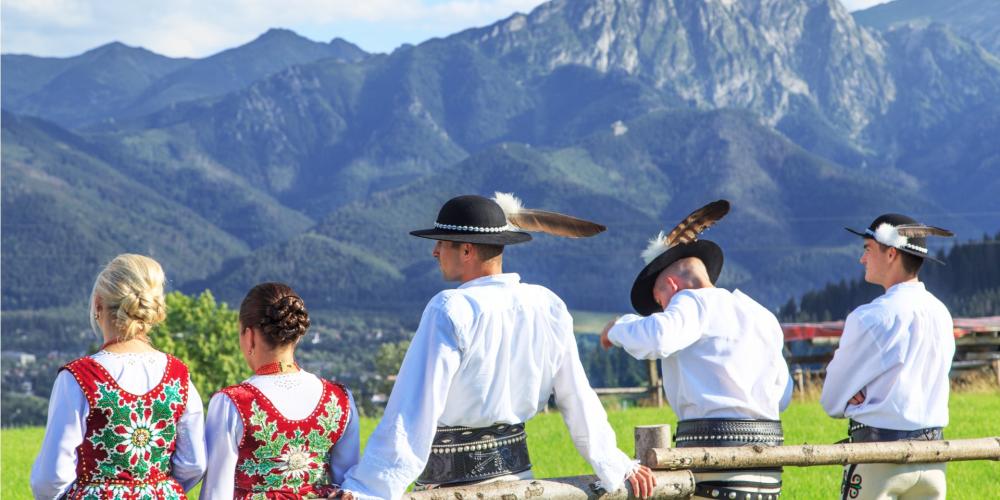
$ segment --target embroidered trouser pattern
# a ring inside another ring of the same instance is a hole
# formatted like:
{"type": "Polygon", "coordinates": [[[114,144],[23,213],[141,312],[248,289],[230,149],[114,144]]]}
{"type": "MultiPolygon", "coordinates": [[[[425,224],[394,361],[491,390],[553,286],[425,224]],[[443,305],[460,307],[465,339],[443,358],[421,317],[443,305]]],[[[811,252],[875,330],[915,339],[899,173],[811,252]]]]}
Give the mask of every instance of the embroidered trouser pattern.
{"type": "Polygon", "coordinates": [[[942,499],[946,498],[945,463],[933,464],[866,464],[848,465],[844,467],[844,476],[841,488],[841,500],[895,500],[942,499]]]}

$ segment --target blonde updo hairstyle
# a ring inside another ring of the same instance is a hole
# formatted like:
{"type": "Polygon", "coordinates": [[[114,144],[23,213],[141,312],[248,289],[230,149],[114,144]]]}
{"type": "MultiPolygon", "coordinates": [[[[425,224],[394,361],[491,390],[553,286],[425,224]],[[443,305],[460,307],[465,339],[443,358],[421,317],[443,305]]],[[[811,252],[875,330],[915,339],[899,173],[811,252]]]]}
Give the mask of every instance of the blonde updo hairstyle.
{"type": "Polygon", "coordinates": [[[103,314],[113,314],[116,331],[114,337],[124,342],[146,334],[166,317],[166,309],[163,291],[165,276],[159,263],[148,257],[135,254],[121,254],[114,258],[96,278],[90,300],[90,316],[92,329],[101,338],[102,333],[95,316],[96,312],[95,301],[100,297],[103,307],[103,314]]]}

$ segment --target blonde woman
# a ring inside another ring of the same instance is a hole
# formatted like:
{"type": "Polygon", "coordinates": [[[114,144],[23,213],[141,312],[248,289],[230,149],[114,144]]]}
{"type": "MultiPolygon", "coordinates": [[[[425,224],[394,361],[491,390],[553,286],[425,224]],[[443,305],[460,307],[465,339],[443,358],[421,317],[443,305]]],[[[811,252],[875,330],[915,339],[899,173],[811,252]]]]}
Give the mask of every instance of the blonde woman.
{"type": "Polygon", "coordinates": [[[148,334],[153,327],[165,319],[164,274],[160,265],[153,259],[141,255],[121,254],[111,261],[96,279],[90,301],[91,326],[104,343],[96,354],[73,360],[60,370],[51,393],[46,430],[41,449],[32,469],[31,485],[35,498],[90,498],[113,499],[140,498],[185,499],[185,493],[199,481],[206,467],[202,402],[183,362],[152,347],[148,334]]]}
{"type": "Polygon", "coordinates": [[[242,302],[239,315],[239,346],[254,375],[242,383],[224,388],[210,399],[206,425],[210,466],[201,490],[201,499],[289,499],[326,496],[334,492],[347,470],[358,462],[360,442],[357,413],[351,393],[343,386],[318,377],[301,369],[294,360],[295,348],[311,324],[303,300],[289,286],[279,283],[264,283],[253,287],[242,302]]]}

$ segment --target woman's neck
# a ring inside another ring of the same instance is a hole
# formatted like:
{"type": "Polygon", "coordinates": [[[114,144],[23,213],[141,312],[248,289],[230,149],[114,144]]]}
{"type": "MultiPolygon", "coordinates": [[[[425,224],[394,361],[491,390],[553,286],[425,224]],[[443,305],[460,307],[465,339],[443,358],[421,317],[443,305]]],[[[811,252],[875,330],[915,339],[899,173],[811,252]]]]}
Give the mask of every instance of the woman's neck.
{"type": "Polygon", "coordinates": [[[275,351],[263,353],[257,356],[251,368],[256,374],[269,374],[298,372],[299,368],[294,359],[294,351],[289,349],[278,352],[275,351]],[[260,372],[269,372],[267,373],[258,373],[260,372]]]}
{"type": "Polygon", "coordinates": [[[127,353],[150,352],[157,351],[152,346],[147,337],[143,336],[125,340],[105,335],[105,341],[101,348],[101,350],[113,353],[127,353]]]}

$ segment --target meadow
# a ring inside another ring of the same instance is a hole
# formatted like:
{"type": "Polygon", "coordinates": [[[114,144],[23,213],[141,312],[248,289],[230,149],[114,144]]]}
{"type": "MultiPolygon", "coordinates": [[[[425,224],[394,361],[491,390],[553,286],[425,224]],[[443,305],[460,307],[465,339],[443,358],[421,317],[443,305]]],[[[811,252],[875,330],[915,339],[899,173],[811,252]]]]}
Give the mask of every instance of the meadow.
{"type": "MultiPolygon", "coordinates": [[[[560,415],[556,411],[537,415],[528,423],[529,447],[536,477],[556,477],[591,473],[589,466],[574,449],[560,415]]],[[[43,428],[32,427],[0,430],[0,496],[5,499],[31,499],[28,483],[31,465],[42,441],[43,428]]],[[[951,439],[1000,436],[1000,391],[991,389],[951,394],[951,423],[946,430],[946,437],[951,439]]],[[[815,399],[797,399],[782,416],[786,435],[786,444],[827,444],[840,440],[845,434],[845,422],[828,418],[815,399]]],[[[1000,463],[983,461],[954,462],[948,466],[948,498],[953,499],[1000,498],[1000,463]]],[[[790,467],[784,471],[784,498],[799,499],[838,499],[841,471],[839,466],[802,468],[790,467]]],[[[674,426],[677,417],[667,408],[634,408],[609,411],[609,419],[615,431],[620,448],[627,454],[634,454],[633,431],[634,426],[669,423],[674,426]]],[[[363,441],[374,429],[377,419],[365,418],[361,420],[363,441]]]]}

